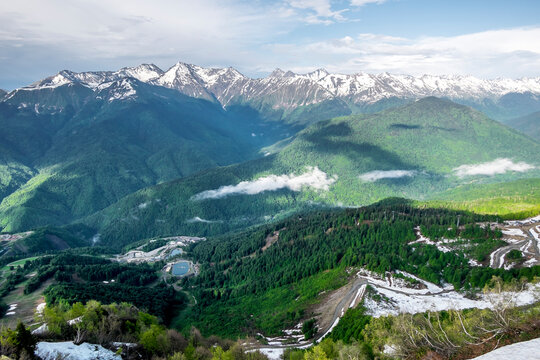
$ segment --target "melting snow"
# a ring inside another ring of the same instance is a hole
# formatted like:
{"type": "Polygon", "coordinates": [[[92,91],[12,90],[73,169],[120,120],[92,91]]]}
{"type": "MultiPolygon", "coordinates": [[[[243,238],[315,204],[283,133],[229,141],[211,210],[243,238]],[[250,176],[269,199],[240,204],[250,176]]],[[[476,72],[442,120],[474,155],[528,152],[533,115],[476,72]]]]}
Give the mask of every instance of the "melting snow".
{"type": "Polygon", "coordinates": [[[411,289],[403,288],[399,289],[377,286],[376,287],[377,292],[385,296],[390,301],[386,302],[383,301],[378,303],[371,299],[365,299],[364,304],[369,309],[369,313],[376,317],[388,315],[396,315],[400,313],[418,313],[428,311],[438,311],[454,309],[458,310],[470,308],[477,308],[481,309],[493,307],[493,304],[507,298],[512,298],[516,306],[521,306],[534,303],[540,289],[540,283],[534,285],[530,285],[527,290],[515,293],[489,294],[482,294],[478,300],[474,300],[466,298],[461,294],[454,291],[447,290],[443,292],[435,294],[415,294],[410,292],[411,289]]]}
{"type": "Polygon", "coordinates": [[[528,236],[520,229],[514,228],[510,228],[502,230],[502,232],[504,235],[513,236],[519,236],[524,237],[528,236]]]}
{"type": "Polygon", "coordinates": [[[44,360],[54,360],[58,359],[69,360],[79,360],[83,359],[88,360],[121,360],[121,356],[117,355],[113,352],[104,348],[100,345],[84,343],[76,345],[72,342],[59,342],[55,343],[49,342],[39,342],[36,347],[35,354],[44,360]]]}
{"type": "Polygon", "coordinates": [[[533,340],[522,342],[517,343],[505,346],[480,356],[471,360],[506,360],[510,359],[515,360],[540,360],[540,354],[538,350],[540,349],[540,338],[538,338],[533,340]]]}

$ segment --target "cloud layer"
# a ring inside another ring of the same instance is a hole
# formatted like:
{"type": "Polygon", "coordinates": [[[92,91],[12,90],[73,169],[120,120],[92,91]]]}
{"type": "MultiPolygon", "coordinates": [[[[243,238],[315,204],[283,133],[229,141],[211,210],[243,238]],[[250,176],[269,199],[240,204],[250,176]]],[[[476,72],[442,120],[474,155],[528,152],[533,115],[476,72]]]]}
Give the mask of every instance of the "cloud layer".
{"type": "Polygon", "coordinates": [[[327,174],[316,167],[308,167],[306,172],[300,175],[291,174],[289,175],[270,175],[251,181],[243,181],[236,185],[223,186],[217,189],[204,191],[193,196],[191,199],[196,201],[208,199],[217,199],[233,195],[253,195],[268,191],[274,191],[286,188],[293,191],[299,191],[305,187],[320,190],[328,190],[330,186],[337,180],[337,176],[328,177],[327,174]]]}
{"type": "MultiPolygon", "coordinates": [[[[451,74],[472,75],[483,78],[511,77],[515,78],[524,76],[535,77],[539,75],[536,69],[540,68],[540,42],[535,39],[540,39],[540,26],[534,26],[495,30],[491,30],[454,36],[397,37],[374,33],[349,34],[343,37],[297,45],[285,44],[274,44],[274,53],[281,53],[283,59],[291,61],[295,57],[323,62],[326,69],[332,72],[353,73],[361,71],[371,73],[386,72],[411,75],[436,74],[451,74]]],[[[313,64],[306,63],[304,67],[297,63],[292,67],[293,71],[304,72],[312,70],[313,64]]]]}
{"type": "Polygon", "coordinates": [[[499,158],[490,162],[481,163],[477,164],[463,165],[453,169],[454,174],[459,177],[474,176],[476,175],[493,176],[497,174],[502,174],[510,171],[521,172],[525,172],[535,168],[533,165],[523,162],[514,163],[511,159],[505,158],[499,158]]]}
{"type": "Polygon", "coordinates": [[[359,178],[366,182],[374,182],[383,179],[394,178],[411,177],[416,175],[417,171],[413,170],[377,170],[369,172],[360,175],[359,178]]]}
{"type": "MultiPolygon", "coordinates": [[[[27,0],[23,1],[4,1],[0,10],[0,68],[0,88],[13,89],[53,74],[63,69],[78,71],[99,70],[113,70],[142,63],[153,63],[165,69],[180,60],[204,66],[232,66],[249,76],[263,76],[277,67],[304,73],[320,67],[339,73],[384,72],[412,74],[471,74],[481,78],[537,76],[540,63],[540,24],[536,21],[515,21],[502,25],[495,19],[487,26],[473,26],[463,30],[455,24],[450,31],[440,31],[429,22],[425,24],[396,11],[409,9],[416,14],[410,6],[404,7],[399,1],[369,0],[285,0],[248,2],[243,0],[157,0],[150,2],[142,0],[121,1],[47,0],[27,0]],[[392,9],[392,17],[384,13],[385,8],[392,9]]],[[[441,15],[436,4],[422,6],[425,16],[449,18],[453,14],[441,15]]],[[[537,7],[519,12],[523,15],[538,12],[537,7]]],[[[505,14],[501,18],[521,18],[505,14]]]]}

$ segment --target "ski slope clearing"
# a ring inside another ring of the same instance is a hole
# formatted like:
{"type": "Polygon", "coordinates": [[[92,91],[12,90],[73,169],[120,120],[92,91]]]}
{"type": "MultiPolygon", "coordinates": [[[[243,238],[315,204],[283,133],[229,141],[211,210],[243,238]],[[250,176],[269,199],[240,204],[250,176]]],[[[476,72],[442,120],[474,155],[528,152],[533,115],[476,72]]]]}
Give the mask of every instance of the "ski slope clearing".
{"type": "Polygon", "coordinates": [[[515,360],[540,360],[540,338],[538,338],[533,340],[522,342],[517,343],[505,346],[480,356],[471,360],[506,360],[510,359],[515,360]]]}

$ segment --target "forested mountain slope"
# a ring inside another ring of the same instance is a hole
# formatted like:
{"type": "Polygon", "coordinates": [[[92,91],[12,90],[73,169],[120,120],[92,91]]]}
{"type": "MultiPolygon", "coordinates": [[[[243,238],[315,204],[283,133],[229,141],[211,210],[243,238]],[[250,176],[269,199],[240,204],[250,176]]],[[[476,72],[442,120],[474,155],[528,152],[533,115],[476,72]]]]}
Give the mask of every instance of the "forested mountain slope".
{"type": "Polygon", "coordinates": [[[146,84],[130,78],[116,81],[95,92],[79,84],[68,84],[57,87],[20,92],[0,104],[0,125],[2,132],[0,167],[0,194],[3,198],[0,207],[0,228],[9,231],[50,224],[64,224],[97,211],[126,195],[143,187],[195,173],[204,169],[238,162],[257,157],[259,148],[289,135],[290,128],[275,123],[270,125],[252,113],[241,111],[228,113],[215,103],[188,97],[174,90],[146,84]],[[30,108],[23,105],[40,102],[40,107],[30,108]]]}
{"type": "Polygon", "coordinates": [[[508,126],[510,126],[514,128],[535,139],[540,140],[540,111],[525,116],[509,120],[505,122],[508,126]]]}
{"type": "Polygon", "coordinates": [[[321,206],[357,206],[371,203],[389,196],[399,196],[417,199],[427,199],[438,193],[472,181],[482,183],[507,181],[523,177],[538,177],[537,156],[540,145],[533,140],[490,119],[470,108],[437,98],[426,98],[405,106],[376,114],[345,117],[317,123],[303,131],[293,140],[277,152],[262,159],[224,168],[213,169],[194,176],[142,190],[125,198],[85,221],[100,231],[108,244],[120,244],[156,235],[185,233],[202,235],[221,232],[279,218],[302,209],[321,206]]]}
{"type": "Polygon", "coordinates": [[[309,313],[325,294],[344,285],[354,277],[354,269],[363,268],[383,275],[387,272],[401,270],[436,284],[452,284],[455,289],[481,289],[495,276],[501,276],[507,282],[523,277],[531,280],[540,273],[540,266],[516,268],[509,271],[471,264],[470,258],[484,261],[495,248],[502,234],[488,227],[480,227],[475,223],[481,221],[494,221],[495,217],[438,209],[417,209],[405,200],[392,199],[365,208],[318,212],[307,215],[295,216],[274,224],[193,244],[187,253],[202,266],[200,275],[182,280],[184,285],[198,300],[186,317],[177,319],[177,325],[187,328],[194,324],[206,334],[237,335],[242,333],[255,334],[260,331],[268,335],[278,335],[280,331],[295,326],[299,320],[318,315],[309,313]],[[461,251],[442,251],[436,246],[418,243],[415,226],[432,239],[458,237],[469,244],[461,251]],[[459,217],[461,226],[458,230],[456,226],[459,217]]]}

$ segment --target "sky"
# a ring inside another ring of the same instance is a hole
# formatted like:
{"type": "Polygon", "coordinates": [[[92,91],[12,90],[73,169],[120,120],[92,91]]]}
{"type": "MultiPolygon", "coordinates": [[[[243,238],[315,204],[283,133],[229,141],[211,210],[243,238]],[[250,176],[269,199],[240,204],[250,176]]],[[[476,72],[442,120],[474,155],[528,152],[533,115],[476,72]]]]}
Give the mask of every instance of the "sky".
{"type": "Polygon", "coordinates": [[[540,77],[540,1],[536,0],[447,0],[188,0],[18,0],[3,1],[0,10],[0,88],[11,90],[54,74],[64,69],[75,71],[115,70],[144,63],[153,63],[165,70],[179,61],[210,67],[233,67],[249,77],[265,76],[276,68],[303,73],[319,68],[338,73],[383,72],[415,75],[430,74],[458,74],[489,78],[540,77]]]}

